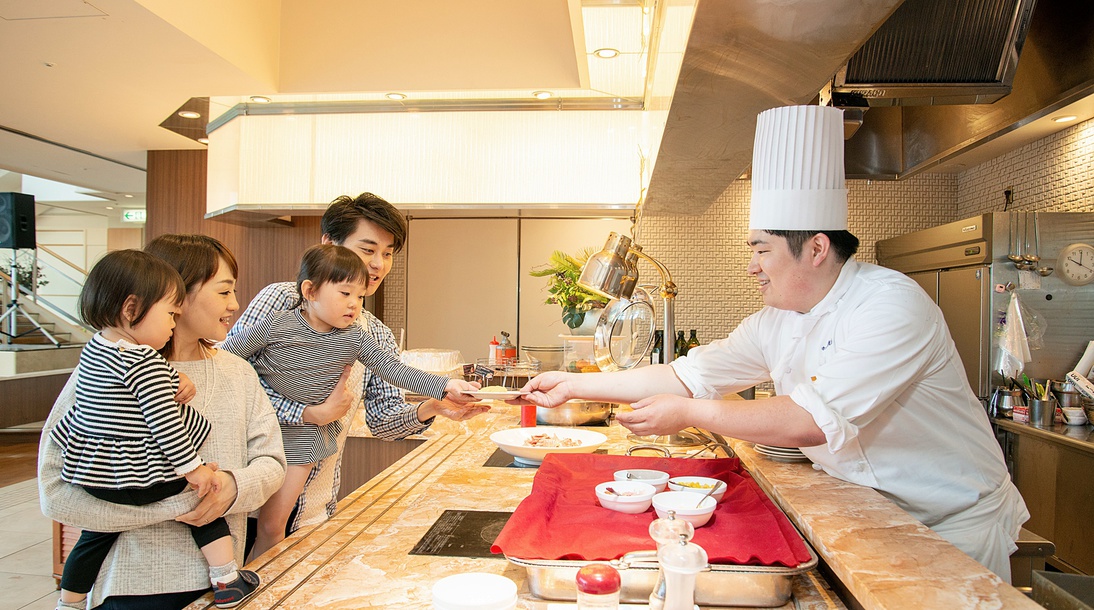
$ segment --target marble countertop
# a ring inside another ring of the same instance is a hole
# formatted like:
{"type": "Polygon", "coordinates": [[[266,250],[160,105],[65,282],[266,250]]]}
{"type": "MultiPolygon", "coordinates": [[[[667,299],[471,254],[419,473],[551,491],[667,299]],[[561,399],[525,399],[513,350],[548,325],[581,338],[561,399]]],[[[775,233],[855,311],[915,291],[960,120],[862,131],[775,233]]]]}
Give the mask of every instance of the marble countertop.
{"type": "MultiPolygon", "coordinates": [[[[517,426],[519,409],[496,402],[490,413],[459,423],[441,419],[423,435],[427,441],[338,503],[338,513],[328,522],[299,531],[247,566],[262,575],[263,589],[240,608],[426,608],[431,604],[431,584],[448,575],[473,571],[496,573],[510,578],[521,587],[520,609],[565,608],[575,605],[537,601],[528,594],[524,569],[497,558],[459,558],[408,554],[444,510],[512,511],[530,491],[535,469],[482,467],[496,448],[488,438],[491,431],[517,426]]],[[[730,441],[759,484],[774,498],[847,588],[865,608],[888,609],[979,607],[1039,607],[872,490],[845,483],[813,469],[810,464],[777,462],[757,454],[748,443],[730,441]]],[[[816,570],[793,577],[793,598],[783,608],[812,610],[845,608],[816,570]]],[[[599,429],[610,437],[603,447],[613,454],[623,454],[629,445],[624,428],[613,426],[599,429]]],[[[208,607],[196,601],[193,608],[208,607]]]]}

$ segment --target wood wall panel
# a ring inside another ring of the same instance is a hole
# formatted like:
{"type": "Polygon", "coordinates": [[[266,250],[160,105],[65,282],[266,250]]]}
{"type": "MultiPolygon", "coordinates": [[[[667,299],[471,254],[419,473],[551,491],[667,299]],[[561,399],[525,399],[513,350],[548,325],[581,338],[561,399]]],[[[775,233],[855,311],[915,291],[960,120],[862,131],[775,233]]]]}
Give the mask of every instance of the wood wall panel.
{"type": "Polygon", "coordinates": [[[246,226],[214,219],[205,220],[207,151],[167,151],[149,151],[148,157],[146,241],[167,233],[202,233],[219,239],[234,253],[240,265],[238,297],[242,310],[262,287],[273,282],[295,279],[301,254],[306,248],[320,241],[320,217],[293,217],[292,225],[246,226]]]}
{"type": "Polygon", "coordinates": [[[22,377],[15,376],[3,378],[0,382],[0,396],[3,396],[3,406],[0,410],[0,429],[46,420],[56,398],[70,376],[69,370],[61,373],[49,375],[37,375],[22,377]]]}

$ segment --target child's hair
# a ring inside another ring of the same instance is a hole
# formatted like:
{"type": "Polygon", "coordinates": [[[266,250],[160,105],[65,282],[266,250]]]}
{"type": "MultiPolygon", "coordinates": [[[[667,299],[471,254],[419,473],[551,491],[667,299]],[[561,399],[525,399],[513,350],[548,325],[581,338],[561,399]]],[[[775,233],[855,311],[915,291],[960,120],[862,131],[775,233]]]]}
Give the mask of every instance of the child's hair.
{"type": "Polygon", "coordinates": [[[137,297],[135,317],[127,322],[131,325],[139,324],[154,305],[165,297],[173,293],[176,305],[180,305],[185,297],[185,286],[177,271],[161,259],[139,250],[119,250],[108,253],[97,262],[89,273],[79,298],[80,313],[85,322],[98,330],[122,324],[125,302],[130,295],[137,297]]]}
{"type": "Polygon", "coordinates": [[[320,244],[310,248],[303,254],[296,284],[298,298],[296,307],[303,303],[302,283],[306,280],[310,280],[316,289],[328,282],[363,282],[367,287],[369,280],[368,269],[363,261],[348,248],[333,244],[320,244]]]}

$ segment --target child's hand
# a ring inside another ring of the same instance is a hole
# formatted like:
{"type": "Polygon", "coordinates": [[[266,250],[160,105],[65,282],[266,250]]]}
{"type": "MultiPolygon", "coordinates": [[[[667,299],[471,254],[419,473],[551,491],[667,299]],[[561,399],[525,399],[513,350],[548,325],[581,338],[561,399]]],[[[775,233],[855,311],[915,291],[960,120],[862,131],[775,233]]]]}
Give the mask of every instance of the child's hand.
{"type": "Polygon", "coordinates": [[[174,398],[176,403],[186,404],[196,396],[196,385],[184,374],[179,371],[179,388],[174,398]]]}
{"type": "Polygon", "coordinates": [[[474,397],[461,393],[463,391],[476,391],[480,389],[480,384],[476,382],[469,382],[457,379],[452,379],[445,385],[446,399],[459,404],[468,404],[478,401],[474,397]]]}
{"type": "Polygon", "coordinates": [[[214,470],[206,466],[202,465],[195,469],[184,475],[187,481],[197,490],[199,498],[203,497],[211,491],[219,491],[219,483],[216,479],[214,470]]]}

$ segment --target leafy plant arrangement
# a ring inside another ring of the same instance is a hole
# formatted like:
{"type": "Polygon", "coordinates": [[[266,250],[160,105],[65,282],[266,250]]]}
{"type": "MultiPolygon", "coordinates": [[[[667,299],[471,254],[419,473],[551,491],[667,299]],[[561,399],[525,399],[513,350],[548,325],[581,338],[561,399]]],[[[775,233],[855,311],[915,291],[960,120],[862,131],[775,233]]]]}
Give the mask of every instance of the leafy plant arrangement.
{"type": "Polygon", "coordinates": [[[593,253],[592,248],[587,248],[576,257],[555,250],[550,257],[549,262],[528,272],[532,277],[548,277],[548,291],[552,296],[545,301],[546,304],[557,304],[562,308],[563,314],[562,319],[570,329],[579,328],[585,320],[585,314],[594,309],[602,309],[607,303],[607,299],[579,286],[578,281],[584,264],[593,253]]]}

